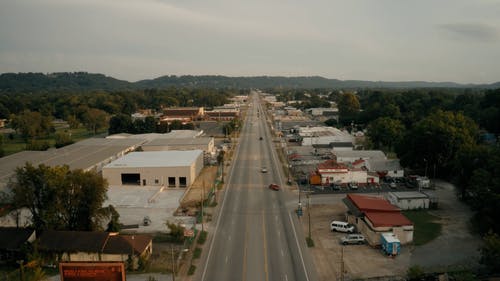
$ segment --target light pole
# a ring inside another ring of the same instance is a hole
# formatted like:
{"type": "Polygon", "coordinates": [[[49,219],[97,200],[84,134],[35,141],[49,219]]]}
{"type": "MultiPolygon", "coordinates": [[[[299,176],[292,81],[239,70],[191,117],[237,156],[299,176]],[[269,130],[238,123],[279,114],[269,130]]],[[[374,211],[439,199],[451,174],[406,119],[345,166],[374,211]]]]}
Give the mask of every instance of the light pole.
{"type": "Polygon", "coordinates": [[[313,239],[311,237],[311,212],[310,205],[311,207],[310,201],[310,197],[308,193],[307,195],[307,199],[308,199],[307,203],[308,219],[308,233],[309,239],[313,239]]]}

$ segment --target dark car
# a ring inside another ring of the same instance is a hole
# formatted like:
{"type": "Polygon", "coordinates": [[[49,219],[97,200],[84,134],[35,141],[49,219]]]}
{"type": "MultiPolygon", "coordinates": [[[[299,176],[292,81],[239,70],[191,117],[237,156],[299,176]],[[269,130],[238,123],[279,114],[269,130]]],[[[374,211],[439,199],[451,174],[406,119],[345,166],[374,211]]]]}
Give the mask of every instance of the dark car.
{"type": "Polygon", "coordinates": [[[263,140],[263,138],[261,137],[259,137],[259,140],[263,140]]]}
{"type": "Polygon", "coordinates": [[[269,189],[276,190],[276,191],[280,190],[280,186],[276,184],[273,183],[269,185],[269,189]]]}

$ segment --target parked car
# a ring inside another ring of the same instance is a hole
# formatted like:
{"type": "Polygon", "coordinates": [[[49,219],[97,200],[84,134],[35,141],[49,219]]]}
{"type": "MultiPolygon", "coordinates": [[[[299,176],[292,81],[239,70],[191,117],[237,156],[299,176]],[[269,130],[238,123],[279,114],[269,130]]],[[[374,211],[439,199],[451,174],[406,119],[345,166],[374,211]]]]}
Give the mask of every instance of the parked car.
{"type": "Polygon", "coordinates": [[[263,137],[259,137],[259,140],[263,140],[263,137]]]}
{"type": "Polygon", "coordinates": [[[349,234],[340,238],[341,244],[345,245],[352,244],[364,244],[366,241],[364,236],[360,234],[349,234]]]}
{"type": "Polygon", "coordinates": [[[358,188],[358,186],[356,182],[350,182],[349,184],[348,182],[348,186],[350,189],[357,190],[358,188]]]}
{"type": "Polygon", "coordinates": [[[268,171],[266,167],[262,167],[261,170],[262,173],[267,173],[268,171]]]}
{"type": "Polygon", "coordinates": [[[397,188],[397,186],[396,182],[390,182],[389,184],[390,188],[397,188]]]}
{"type": "Polygon", "coordinates": [[[354,231],[354,226],[342,221],[332,221],[331,224],[331,231],[345,232],[349,233],[353,233],[354,231]]]}
{"type": "Polygon", "coordinates": [[[269,189],[276,190],[276,191],[280,190],[280,186],[277,184],[272,183],[269,185],[269,189]]]}

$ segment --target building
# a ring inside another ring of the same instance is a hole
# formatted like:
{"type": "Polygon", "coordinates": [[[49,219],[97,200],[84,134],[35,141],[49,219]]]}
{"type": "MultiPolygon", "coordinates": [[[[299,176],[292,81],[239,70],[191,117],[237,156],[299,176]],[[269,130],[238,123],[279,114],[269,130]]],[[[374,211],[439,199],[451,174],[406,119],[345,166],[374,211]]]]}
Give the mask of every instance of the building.
{"type": "Polygon", "coordinates": [[[403,210],[424,209],[428,209],[430,205],[430,200],[429,196],[421,192],[389,192],[387,198],[390,203],[398,207],[403,210]]]}
{"type": "Polygon", "coordinates": [[[202,150],[206,153],[211,153],[215,152],[214,138],[210,137],[202,137],[198,138],[157,138],[150,141],[142,145],[141,147],[143,151],[167,151],[176,150],[180,151],[191,150],[202,150]]]}
{"type": "MultiPolygon", "coordinates": [[[[342,143],[354,143],[354,138],[348,133],[332,127],[301,127],[297,130],[301,140],[301,145],[306,146],[321,144],[342,143]]],[[[344,162],[343,160],[338,162],[344,162]]]]}
{"type": "Polygon", "coordinates": [[[386,160],[387,158],[383,151],[377,150],[345,150],[347,149],[335,150],[335,148],[332,152],[338,162],[351,163],[361,159],[363,160],[376,159],[382,160],[386,160]]]}
{"type": "Polygon", "coordinates": [[[399,159],[367,159],[366,162],[366,166],[368,170],[372,172],[376,172],[380,177],[385,177],[400,178],[404,177],[404,170],[400,164],[399,159]]]}
{"type": "Polygon", "coordinates": [[[392,204],[387,200],[383,198],[353,194],[348,194],[343,200],[348,209],[347,216],[347,221],[356,226],[357,230],[363,234],[366,238],[368,243],[373,246],[379,245],[381,240],[381,234],[389,232],[393,233],[403,244],[411,243],[413,239],[414,224],[402,214],[400,209],[392,204]]]}
{"type": "Polygon", "coordinates": [[[38,242],[39,250],[47,262],[97,262],[95,261],[109,262],[113,261],[120,262],[127,262],[132,258],[134,266],[132,267],[137,268],[139,258],[148,259],[152,253],[152,236],[143,234],[125,235],[120,235],[115,233],[103,232],[67,231],[60,231],[46,230],[41,234],[38,242]]]}
{"type": "Polygon", "coordinates": [[[163,109],[163,115],[160,120],[162,122],[169,122],[176,120],[180,121],[184,123],[186,122],[190,122],[203,119],[205,113],[203,107],[180,107],[178,108],[169,108],[163,109]]]}
{"type": "Polygon", "coordinates": [[[4,227],[0,227],[0,264],[7,263],[14,264],[17,260],[24,259],[26,254],[23,250],[26,246],[34,242],[36,238],[35,230],[30,228],[4,227]]]}
{"type": "Polygon", "coordinates": [[[109,185],[116,186],[128,185],[149,186],[167,186],[173,188],[185,188],[191,185],[199,174],[203,166],[203,150],[190,150],[188,151],[160,151],[132,152],[117,160],[107,165],[103,169],[103,177],[108,180],[109,185]]]}
{"type": "Polygon", "coordinates": [[[317,169],[310,176],[310,183],[313,184],[323,185],[336,184],[346,184],[351,182],[360,183],[367,183],[367,171],[364,169],[353,168],[346,165],[342,163],[339,163],[334,160],[328,160],[324,162],[317,165],[317,169]]]}

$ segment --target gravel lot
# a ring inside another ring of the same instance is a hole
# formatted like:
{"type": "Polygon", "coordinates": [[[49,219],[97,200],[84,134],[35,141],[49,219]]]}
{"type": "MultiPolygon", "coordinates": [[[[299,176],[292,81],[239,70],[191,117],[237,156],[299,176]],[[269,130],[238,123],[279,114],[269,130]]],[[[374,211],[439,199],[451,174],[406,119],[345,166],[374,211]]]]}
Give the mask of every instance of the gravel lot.
{"type": "MultiPolygon", "coordinates": [[[[479,237],[469,233],[468,223],[471,213],[467,206],[457,200],[454,187],[446,182],[438,181],[434,193],[439,199],[439,208],[431,213],[441,218],[442,230],[441,236],[423,246],[403,245],[400,256],[389,258],[383,255],[380,250],[366,245],[354,245],[342,246],[338,241],[344,234],[330,232],[329,225],[332,219],[345,220],[344,214],[347,209],[341,201],[345,194],[316,195],[311,197],[311,233],[316,247],[310,248],[318,273],[319,281],[327,280],[340,279],[341,273],[342,250],[343,248],[344,276],[345,280],[387,277],[395,278],[405,276],[408,268],[414,265],[418,265],[429,270],[448,267],[468,265],[469,266],[477,264],[479,241],[479,237]]],[[[306,210],[301,219],[304,233],[308,234],[308,214],[306,210]]]]}

